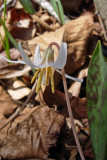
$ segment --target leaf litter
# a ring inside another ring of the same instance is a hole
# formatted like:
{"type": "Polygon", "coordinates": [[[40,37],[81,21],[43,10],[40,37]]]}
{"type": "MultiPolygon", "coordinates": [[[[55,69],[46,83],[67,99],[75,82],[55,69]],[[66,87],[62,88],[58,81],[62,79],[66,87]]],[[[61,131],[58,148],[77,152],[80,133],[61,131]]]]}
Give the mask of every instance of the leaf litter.
{"type": "MultiPolygon", "coordinates": [[[[7,125],[4,129],[0,130],[0,155],[5,159],[23,159],[34,158],[45,159],[49,158],[56,159],[75,159],[79,160],[78,152],[71,129],[69,119],[65,97],[63,90],[62,79],[60,75],[54,72],[55,88],[55,94],[52,94],[50,86],[46,87],[43,86],[38,94],[34,93],[30,100],[31,106],[28,101],[27,106],[24,102],[32,91],[30,83],[31,78],[26,79],[26,77],[32,77],[33,75],[29,66],[18,64],[9,64],[1,58],[1,57],[6,55],[0,38],[0,40],[0,104],[0,128],[4,125],[15,112],[17,108],[21,108],[25,104],[26,108],[21,111],[12,122],[7,125]],[[28,89],[23,91],[23,94],[20,89],[28,89]],[[8,85],[10,79],[11,85],[8,85]]],[[[34,0],[33,4],[36,11],[36,15],[29,15],[23,8],[17,0],[15,5],[6,11],[6,26],[8,30],[16,40],[22,42],[23,46],[27,55],[33,60],[34,52],[38,43],[40,46],[40,51],[43,52],[47,47],[50,42],[55,41],[60,45],[62,41],[67,43],[68,54],[67,63],[65,67],[66,73],[70,75],[76,75],[77,78],[86,78],[89,66],[90,54],[97,43],[94,37],[102,36],[102,31],[99,22],[94,21],[95,16],[93,10],[93,3],[84,2],[90,8],[85,8],[85,12],[82,2],[75,3],[68,0],[66,4],[62,1],[65,13],[69,16],[70,20],[62,27],[56,19],[39,5],[34,0]],[[95,46],[89,46],[93,42],[95,46]]],[[[78,136],[81,142],[86,159],[88,158],[93,159],[93,153],[90,138],[87,113],[87,98],[83,96],[81,98],[81,92],[85,92],[83,87],[80,83],[67,80],[69,95],[77,132],[78,132],[78,136]],[[83,123],[85,120],[87,123],[83,123]]],[[[21,59],[20,53],[15,49],[10,42],[11,49],[10,50],[10,56],[12,60],[17,60],[21,59]]],[[[1,25],[0,27],[0,32],[4,40],[5,34],[1,25]]],[[[57,51],[54,46],[55,53],[54,58],[57,59],[57,51]]]]}

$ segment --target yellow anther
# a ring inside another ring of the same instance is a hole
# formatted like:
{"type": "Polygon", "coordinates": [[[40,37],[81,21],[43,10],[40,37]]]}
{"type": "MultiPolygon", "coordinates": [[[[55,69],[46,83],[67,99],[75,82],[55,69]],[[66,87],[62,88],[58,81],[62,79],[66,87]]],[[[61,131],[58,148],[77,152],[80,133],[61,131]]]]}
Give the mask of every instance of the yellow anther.
{"type": "Polygon", "coordinates": [[[37,68],[37,70],[31,81],[31,83],[33,83],[41,69],[40,67],[38,70],[37,68]]]}
{"type": "Polygon", "coordinates": [[[38,93],[39,89],[40,88],[43,75],[43,74],[45,70],[45,68],[44,68],[40,70],[42,71],[41,72],[40,75],[38,79],[36,90],[36,93],[38,93]]]}
{"type": "Polygon", "coordinates": [[[55,93],[54,84],[53,74],[52,71],[51,66],[49,69],[51,81],[52,93],[55,93]]]}
{"type": "Polygon", "coordinates": [[[49,73],[50,67],[47,67],[47,69],[46,73],[47,71],[46,76],[46,87],[49,83],[49,75],[50,71],[49,73]]]}

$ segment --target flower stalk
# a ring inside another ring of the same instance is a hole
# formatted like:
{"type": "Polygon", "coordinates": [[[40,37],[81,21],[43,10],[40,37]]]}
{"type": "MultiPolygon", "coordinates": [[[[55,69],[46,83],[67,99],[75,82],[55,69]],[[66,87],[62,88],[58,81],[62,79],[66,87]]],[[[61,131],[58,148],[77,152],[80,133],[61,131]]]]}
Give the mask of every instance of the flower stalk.
{"type": "Polygon", "coordinates": [[[81,159],[84,160],[85,160],[83,152],[79,141],[78,136],[76,132],[75,126],[73,118],[73,115],[70,102],[69,95],[68,93],[66,80],[65,76],[65,72],[64,67],[62,70],[61,68],[62,74],[62,76],[64,88],[66,100],[68,111],[71,122],[72,129],[74,136],[77,146],[78,150],[80,154],[81,159]]]}
{"type": "MultiPolygon", "coordinates": [[[[64,67],[61,69],[63,82],[64,87],[65,95],[67,106],[68,111],[71,122],[71,125],[75,140],[79,153],[82,160],[85,160],[85,158],[80,144],[77,133],[76,134],[75,124],[74,123],[72,110],[71,106],[68,92],[66,79],[65,76],[65,72],[64,67]]],[[[55,45],[57,48],[59,52],[60,48],[59,46],[55,41],[54,43],[50,43],[50,45],[48,46],[52,47],[50,46],[55,45]]]]}

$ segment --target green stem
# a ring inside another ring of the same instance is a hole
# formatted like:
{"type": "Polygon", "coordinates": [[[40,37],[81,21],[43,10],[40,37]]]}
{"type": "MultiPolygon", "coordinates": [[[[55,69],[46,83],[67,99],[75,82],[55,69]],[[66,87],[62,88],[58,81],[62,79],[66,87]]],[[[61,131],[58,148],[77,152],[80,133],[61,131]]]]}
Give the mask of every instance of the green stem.
{"type": "MultiPolygon", "coordinates": [[[[4,48],[6,52],[8,60],[9,58],[10,60],[10,54],[9,50],[10,50],[8,37],[7,36],[6,31],[5,33],[5,41],[6,45],[5,43],[5,48],[4,48]]],[[[4,22],[5,24],[5,20],[6,8],[6,0],[4,0],[4,22]]],[[[4,31],[5,31],[5,30],[4,29],[4,31]]]]}
{"type": "Polygon", "coordinates": [[[5,23],[5,19],[6,9],[6,0],[4,0],[4,21],[5,23]]]}

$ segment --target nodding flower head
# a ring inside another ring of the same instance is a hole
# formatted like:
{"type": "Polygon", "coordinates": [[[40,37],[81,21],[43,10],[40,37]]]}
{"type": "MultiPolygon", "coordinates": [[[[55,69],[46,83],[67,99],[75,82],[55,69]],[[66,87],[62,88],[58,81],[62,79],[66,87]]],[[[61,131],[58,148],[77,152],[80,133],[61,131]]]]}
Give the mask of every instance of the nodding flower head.
{"type": "MultiPolygon", "coordinates": [[[[38,81],[36,89],[37,94],[40,88],[42,82],[43,83],[47,86],[49,84],[49,80],[50,78],[52,89],[53,94],[55,91],[54,86],[54,82],[52,68],[53,68],[58,72],[61,74],[60,68],[61,69],[65,66],[67,59],[67,44],[63,42],[61,43],[61,47],[59,47],[59,45],[55,42],[51,42],[53,43],[50,43],[46,50],[44,52],[43,57],[41,57],[39,46],[38,44],[35,51],[34,60],[34,62],[31,62],[31,61],[27,56],[24,51],[21,45],[21,43],[18,43],[18,47],[23,60],[24,61],[16,61],[8,60],[7,58],[3,57],[6,61],[13,63],[17,63],[26,64],[33,68],[37,69],[37,70],[32,79],[31,83],[33,83],[36,78],[38,77],[38,81]],[[52,49],[52,45],[55,45],[57,47],[59,54],[58,52],[58,56],[56,60],[54,60],[54,50],[52,49]]],[[[70,76],[66,74],[65,73],[65,77],[75,81],[81,82],[83,81],[82,79],[78,79],[70,76]]]]}

